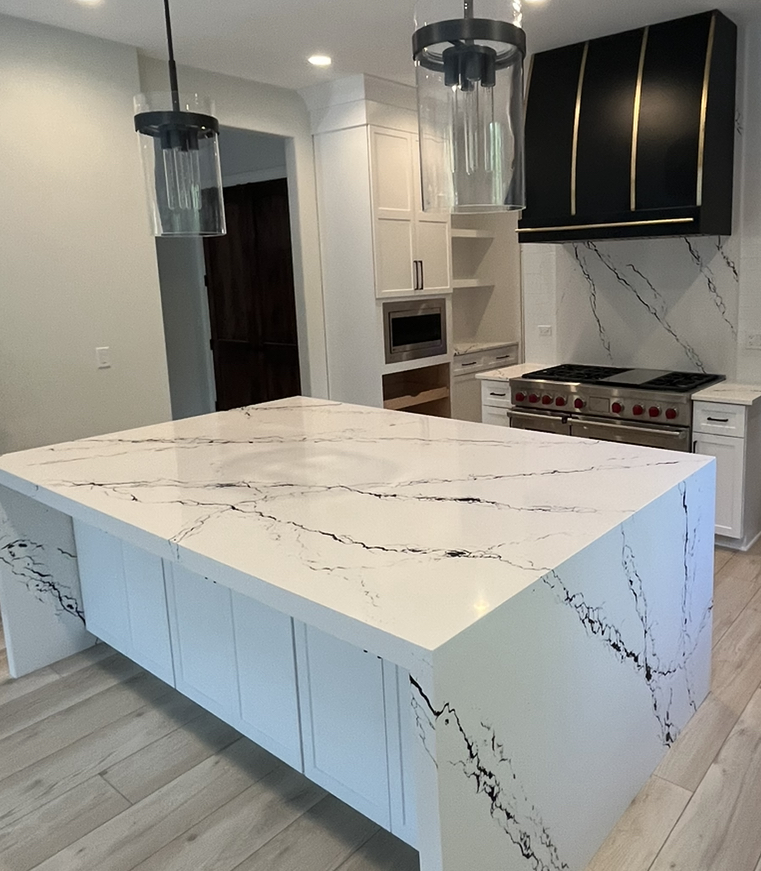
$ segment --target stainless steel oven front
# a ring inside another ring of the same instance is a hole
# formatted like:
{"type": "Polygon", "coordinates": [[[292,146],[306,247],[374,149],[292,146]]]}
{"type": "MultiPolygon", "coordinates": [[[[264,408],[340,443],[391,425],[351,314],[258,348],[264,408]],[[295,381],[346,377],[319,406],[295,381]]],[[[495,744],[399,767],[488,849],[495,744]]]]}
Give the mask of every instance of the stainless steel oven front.
{"type": "Polygon", "coordinates": [[[539,411],[535,412],[511,409],[507,412],[511,427],[542,432],[550,432],[572,436],[687,452],[691,450],[690,428],[655,424],[641,424],[590,417],[539,411]]]}
{"type": "Polygon", "coordinates": [[[447,354],[446,300],[442,297],[423,300],[389,302],[383,303],[385,362],[388,364],[447,354]]]}

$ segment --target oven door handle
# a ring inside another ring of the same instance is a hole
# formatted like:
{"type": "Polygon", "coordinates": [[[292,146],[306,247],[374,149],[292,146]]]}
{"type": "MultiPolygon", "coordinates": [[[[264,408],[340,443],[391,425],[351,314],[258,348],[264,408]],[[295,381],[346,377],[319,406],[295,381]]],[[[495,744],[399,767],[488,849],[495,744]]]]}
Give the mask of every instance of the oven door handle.
{"type": "Polygon", "coordinates": [[[509,419],[515,419],[531,421],[544,420],[555,420],[562,423],[566,423],[569,419],[569,415],[554,413],[537,413],[518,411],[511,409],[507,409],[506,414],[509,419]]]}
{"type": "Polygon", "coordinates": [[[590,420],[578,417],[573,417],[571,421],[574,424],[586,425],[592,427],[599,427],[604,429],[608,429],[620,432],[625,429],[633,430],[637,432],[679,439],[684,439],[687,432],[685,429],[675,430],[666,427],[662,428],[646,427],[634,423],[628,424],[628,422],[619,424],[596,420],[590,420]]]}

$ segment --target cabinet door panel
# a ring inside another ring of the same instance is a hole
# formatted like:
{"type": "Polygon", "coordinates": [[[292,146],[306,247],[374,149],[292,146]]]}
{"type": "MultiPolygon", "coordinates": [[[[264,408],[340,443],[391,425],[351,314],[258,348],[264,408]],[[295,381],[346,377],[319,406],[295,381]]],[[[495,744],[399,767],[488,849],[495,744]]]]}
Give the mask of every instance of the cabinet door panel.
{"type": "Polygon", "coordinates": [[[298,770],[303,770],[292,619],[287,616],[249,598],[233,591],[232,601],[240,696],[240,729],[252,739],[298,770]]]}
{"type": "Polygon", "coordinates": [[[388,829],[390,820],[383,670],[382,660],[316,629],[298,623],[296,632],[304,755],[304,774],[356,809],[388,829]]]}
{"type": "Polygon", "coordinates": [[[412,162],[412,137],[406,132],[386,130],[371,130],[371,146],[374,202],[374,210],[377,217],[404,218],[412,220],[415,204],[416,189],[413,185],[412,162]]]}
{"type": "Polygon", "coordinates": [[[414,293],[413,272],[414,246],[412,221],[376,219],[375,226],[376,289],[378,295],[393,293],[414,293]]]}
{"type": "Polygon", "coordinates": [[[88,525],[74,520],[74,530],[76,542],[82,595],[87,629],[96,636],[129,657],[131,653],[131,635],[127,594],[121,540],[88,525]]]}
{"type": "Polygon", "coordinates": [[[745,439],[731,437],[697,434],[695,438],[695,452],[701,454],[715,457],[717,462],[716,477],[716,533],[733,538],[743,538],[743,507],[744,459],[745,439]]]}
{"type": "Polygon", "coordinates": [[[167,563],[169,610],[176,684],[178,690],[227,722],[235,722],[238,715],[238,694],[230,590],[172,563],[167,563]]]}
{"type": "Polygon", "coordinates": [[[438,293],[450,291],[451,284],[450,254],[451,250],[449,226],[446,222],[421,218],[416,223],[416,259],[423,261],[423,291],[431,293],[438,293]]]}
{"type": "Polygon", "coordinates": [[[174,685],[174,677],[162,559],[123,542],[122,547],[131,632],[132,653],[131,658],[166,682],[174,685]]]}

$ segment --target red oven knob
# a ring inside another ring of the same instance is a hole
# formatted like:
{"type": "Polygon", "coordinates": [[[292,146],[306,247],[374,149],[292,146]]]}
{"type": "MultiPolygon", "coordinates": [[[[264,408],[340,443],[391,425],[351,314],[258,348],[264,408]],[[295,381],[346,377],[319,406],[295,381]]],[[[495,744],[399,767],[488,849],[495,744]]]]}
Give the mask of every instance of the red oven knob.
{"type": "Polygon", "coordinates": [[[667,419],[672,420],[676,419],[678,415],[678,409],[670,408],[666,410],[665,415],[667,419]]]}
{"type": "Polygon", "coordinates": [[[552,403],[552,397],[549,395],[545,395],[543,396],[542,397],[542,404],[548,405],[552,403]]]}
{"type": "Polygon", "coordinates": [[[529,395],[529,402],[531,403],[535,403],[539,402],[539,398],[536,394],[533,394],[529,395]]]}
{"type": "Polygon", "coordinates": [[[619,414],[623,412],[624,411],[624,407],[621,403],[617,402],[614,402],[611,407],[613,412],[614,413],[619,414]]]}
{"type": "Polygon", "coordinates": [[[555,405],[559,407],[562,407],[566,405],[566,400],[564,397],[558,396],[555,400],[555,405]]]}
{"type": "Polygon", "coordinates": [[[525,401],[526,397],[526,396],[523,392],[519,392],[515,394],[515,398],[516,402],[521,402],[525,401]]]}
{"type": "Polygon", "coordinates": [[[648,413],[651,418],[659,417],[661,413],[660,407],[653,406],[648,409],[648,413]]]}
{"type": "Polygon", "coordinates": [[[584,400],[580,398],[576,398],[574,402],[574,406],[576,409],[580,409],[584,408],[586,404],[584,400]]]}
{"type": "Polygon", "coordinates": [[[643,406],[638,404],[633,407],[632,411],[635,416],[640,416],[644,414],[645,410],[643,406]]]}

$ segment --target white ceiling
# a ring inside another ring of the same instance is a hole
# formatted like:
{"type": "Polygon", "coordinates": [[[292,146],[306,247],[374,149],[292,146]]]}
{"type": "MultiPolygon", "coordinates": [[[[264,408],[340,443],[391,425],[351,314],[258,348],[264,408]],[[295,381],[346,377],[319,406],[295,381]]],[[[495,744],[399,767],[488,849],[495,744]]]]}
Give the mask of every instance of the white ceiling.
{"type": "MultiPolygon", "coordinates": [[[[412,82],[410,50],[414,0],[215,0],[171,0],[177,61],[205,69],[298,89],[321,80],[363,72],[398,81],[412,82]],[[310,67],[305,58],[313,53],[327,53],[334,58],[334,66],[326,71],[310,67]]],[[[531,52],[710,9],[712,4],[698,0],[546,0],[540,5],[525,3],[524,24],[531,52]]],[[[0,12],[133,45],[154,57],[165,57],[162,0],[103,0],[98,6],[85,6],[74,0],[0,0],[0,12]]],[[[759,14],[759,0],[718,0],[719,7],[739,23],[759,14]]]]}

